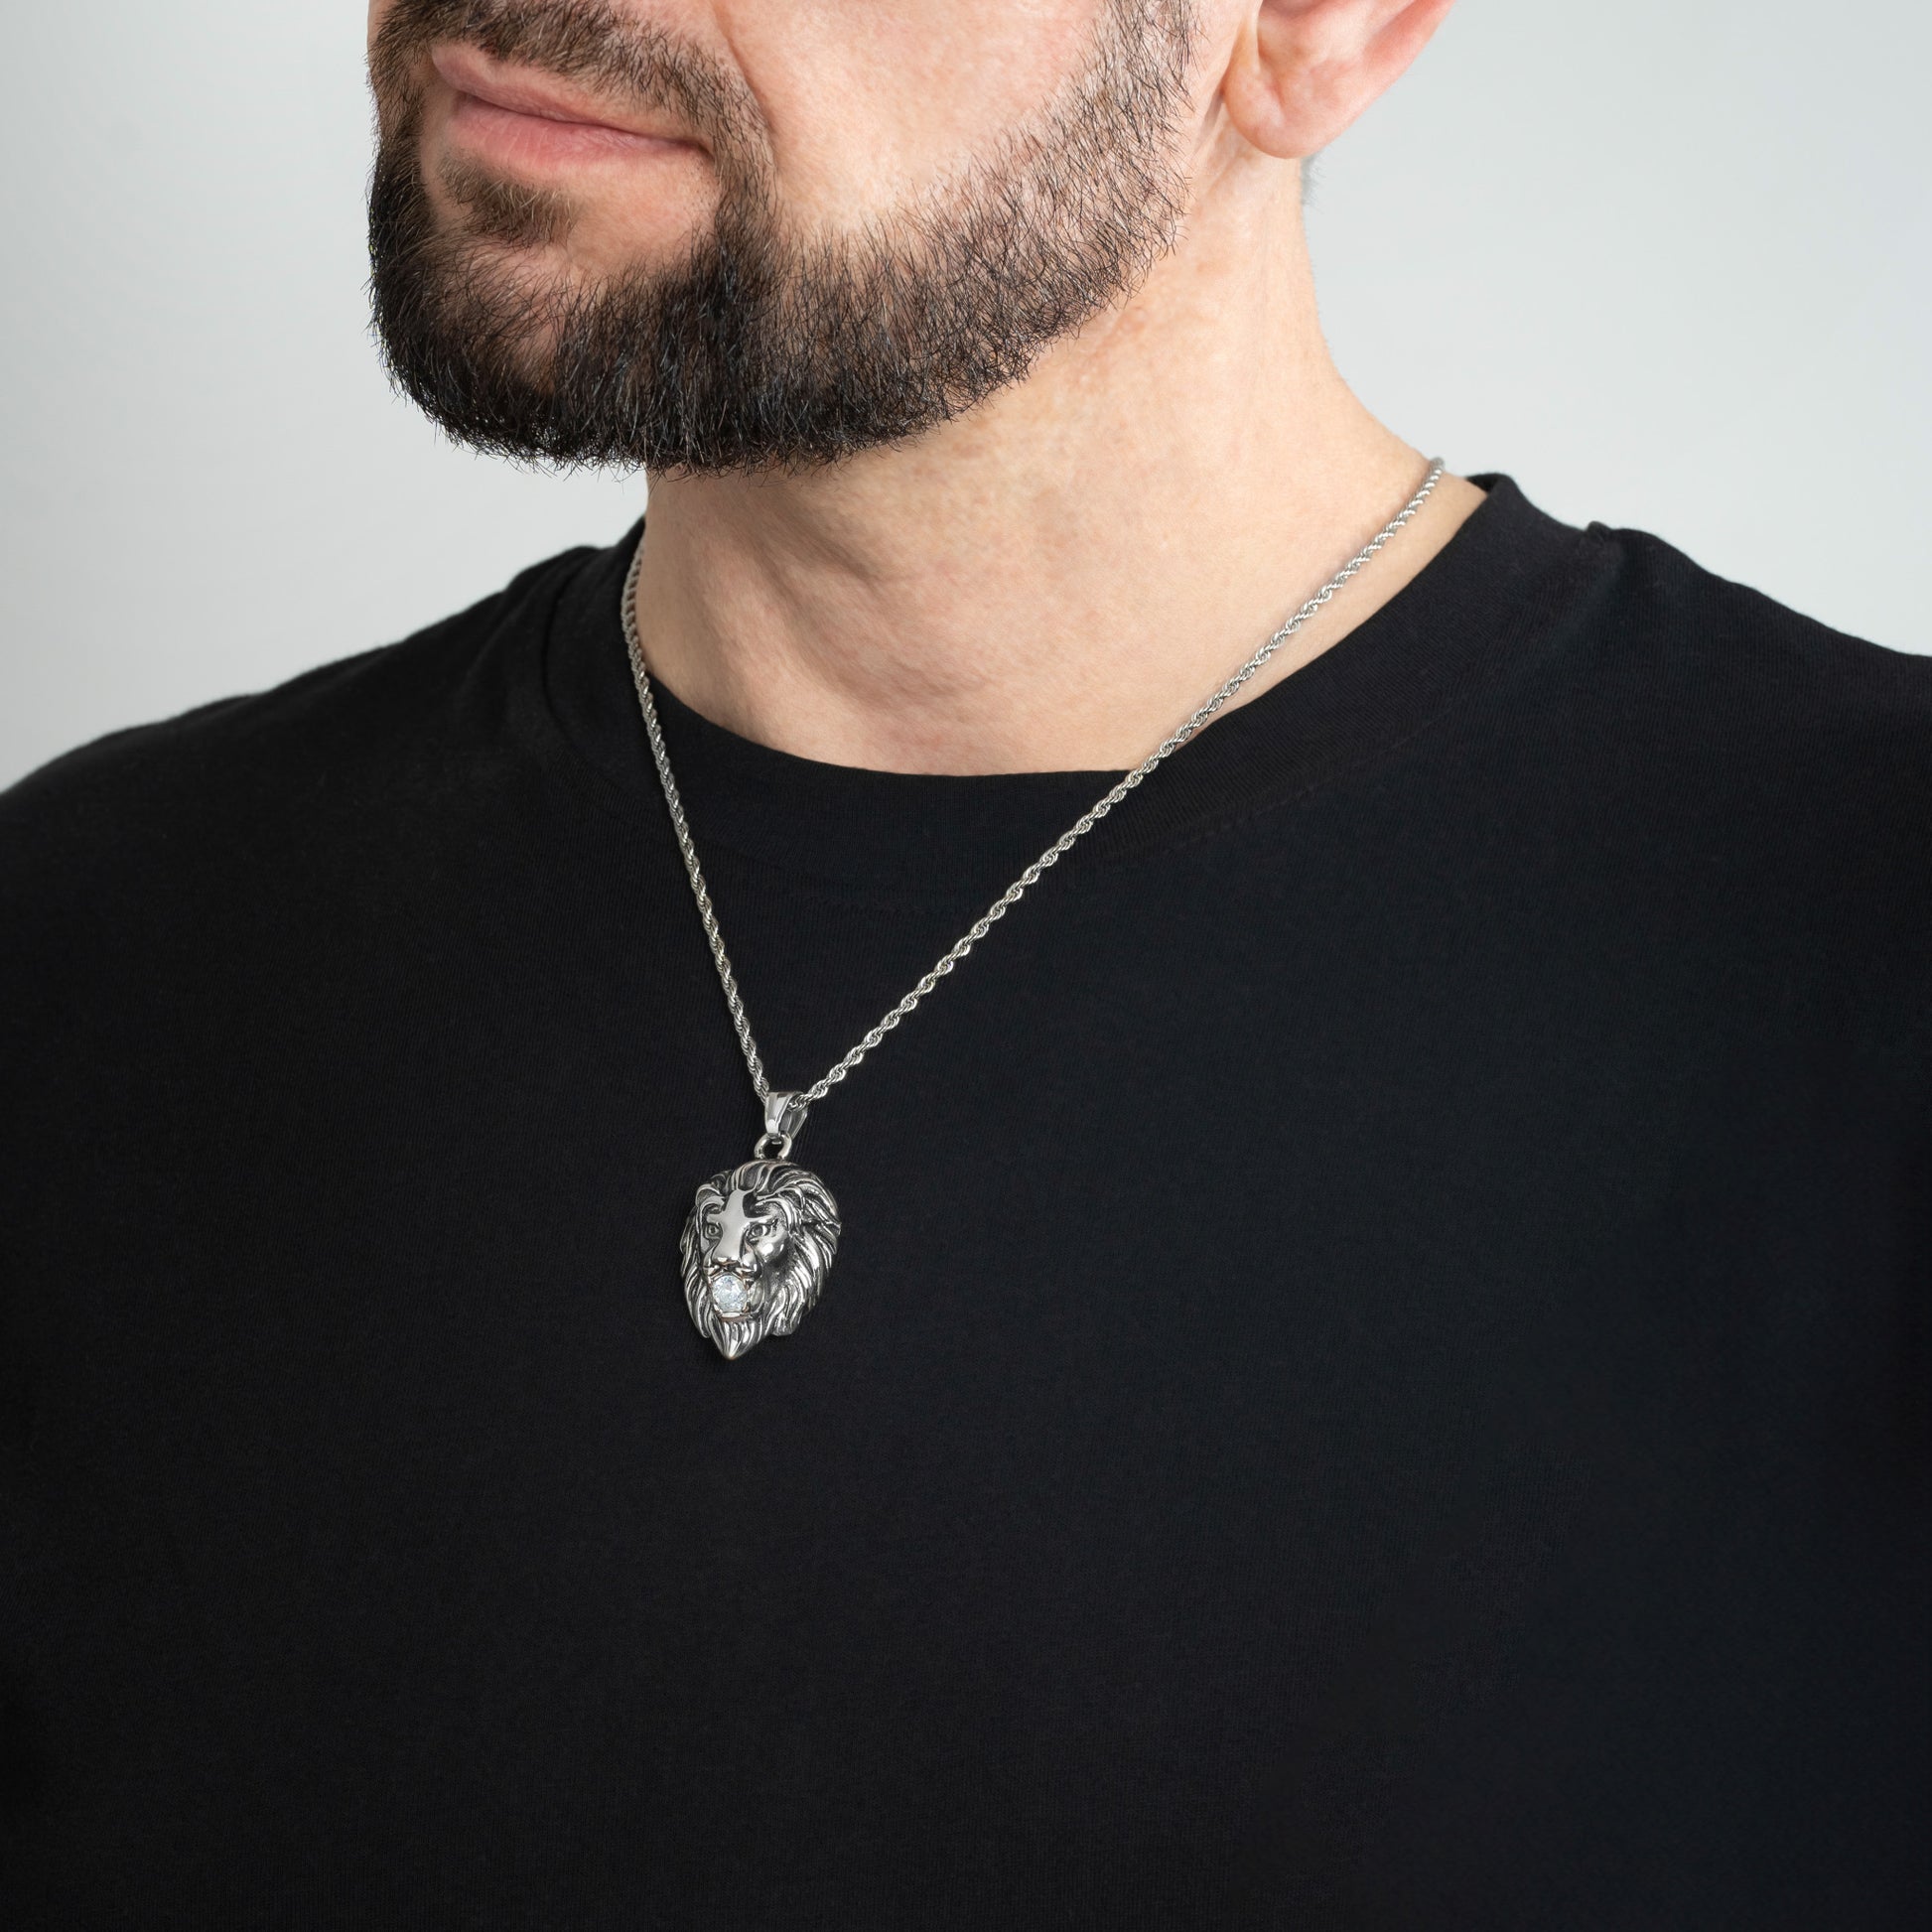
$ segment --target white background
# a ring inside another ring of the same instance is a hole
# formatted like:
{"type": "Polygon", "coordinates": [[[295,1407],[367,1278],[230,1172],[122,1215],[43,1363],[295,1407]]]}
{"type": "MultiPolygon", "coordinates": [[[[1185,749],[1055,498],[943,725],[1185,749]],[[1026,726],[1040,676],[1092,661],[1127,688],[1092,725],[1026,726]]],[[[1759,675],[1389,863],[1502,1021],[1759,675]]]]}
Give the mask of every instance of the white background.
{"type": "MultiPolygon", "coordinates": [[[[1932,6],[1905,0],[1463,0],[1418,68],[1320,162],[1311,218],[1329,334],[1343,371],[1391,426],[1463,472],[1504,468],[1554,514],[1657,529],[1704,563],[1844,628],[1907,650],[1932,648],[1923,581],[1932,513],[1932,420],[1925,348],[1932,237],[1924,90],[1932,66],[1932,6]]],[[[388,393],[366,334],[361,198],[369,148],[360,6],[225,0],[12,0],[6,23],[10,75],[0,142],[7,260],[0,298],[0,784],[72,744],[408,633],[569,542],[614,539],[642,507],[638,479],[539,476],[458,452],[388,393]]]]}

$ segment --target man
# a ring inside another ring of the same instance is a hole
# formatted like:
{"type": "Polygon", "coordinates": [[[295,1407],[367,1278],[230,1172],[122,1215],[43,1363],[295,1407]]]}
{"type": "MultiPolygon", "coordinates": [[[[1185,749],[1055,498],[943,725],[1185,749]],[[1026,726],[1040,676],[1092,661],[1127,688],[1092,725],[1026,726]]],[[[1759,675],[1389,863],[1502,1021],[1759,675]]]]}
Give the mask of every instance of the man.
{"type": "Polygon", "coordinates": [[[456,436],[509,454],[649,467],[648,532],[554,559],[407,642],[74,753],[4,801],[11,1516],[8,1923],[21,1926],[1876,1927],[1918,1923],[1924,1892],[1923,1305],[1931,1263],[1932,666],[1824,630],[1640,535],[1550,520],[1504,477],[1448,477],[1365,413],[1323,352],[1299,218],[1299,167],[1399,75],[1449,0],[375,0],[373,293],[396,380],[456,436]]]}

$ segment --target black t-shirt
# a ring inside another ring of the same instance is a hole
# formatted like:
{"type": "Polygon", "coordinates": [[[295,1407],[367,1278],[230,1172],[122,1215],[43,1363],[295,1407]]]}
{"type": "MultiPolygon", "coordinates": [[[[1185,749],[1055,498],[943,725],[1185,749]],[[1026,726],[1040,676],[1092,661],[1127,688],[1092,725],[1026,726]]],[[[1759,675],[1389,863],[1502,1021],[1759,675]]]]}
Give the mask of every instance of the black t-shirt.
{"type": "MultiPolygon", "coordinates": [[[[775,1927],[1819,1928],[1917,1926],[1926,1902],[1925,1317],[1932,1240],[1932,663],[1844,637],[1709,575],[1651,536],[1556,523],[1494,477],[1485,503],[1412,585],[1329,651],[1206,731],[1083,842],[812,1116],[796,1153],[837,1194],[845,1233],[822,1300],[797,1330],[727,1363],[686,1315],[676,1243],[697,1182],[748,1156],[759,1122],[647,757],[618,625],[626,547],[569,552],[409,641],[72,754],[0,800],[4,1146],[7,1813],[0,1917],[19,1927],[775,1927]]],[[[772,1079],[813,1081],[1097,793],[1104,774],[913,777],[818,765],[741,741],[664,699],[668,743],[772,1079]]]]}

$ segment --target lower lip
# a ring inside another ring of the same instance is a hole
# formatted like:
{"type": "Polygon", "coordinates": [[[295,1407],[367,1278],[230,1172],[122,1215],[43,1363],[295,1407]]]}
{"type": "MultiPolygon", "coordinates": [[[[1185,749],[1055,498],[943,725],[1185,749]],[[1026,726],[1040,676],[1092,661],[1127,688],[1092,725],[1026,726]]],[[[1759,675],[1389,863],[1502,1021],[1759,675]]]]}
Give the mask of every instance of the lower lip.
{"type": "Polygon", "coordinates": [[[530,170],[549,171],[608,161],[631,161],[689,153],[691,144],[592,123],[559,120],[500,107],[459,91],[448,125],[451,136],[466,147],[484,152],[500,162],[530,170]]]}

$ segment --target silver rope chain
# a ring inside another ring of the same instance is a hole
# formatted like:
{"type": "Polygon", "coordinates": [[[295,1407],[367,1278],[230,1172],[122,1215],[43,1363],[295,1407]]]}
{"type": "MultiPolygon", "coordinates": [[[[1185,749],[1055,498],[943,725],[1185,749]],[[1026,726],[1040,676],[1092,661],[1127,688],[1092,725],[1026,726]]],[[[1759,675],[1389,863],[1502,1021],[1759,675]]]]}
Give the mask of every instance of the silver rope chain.
{"type": "Polygon", "coordinates": [[[1417,492],[1383,528],[1266,640],[1205,702],[1034,861],[897,1005],[811,1087],[789,1095],[770,1088],[722,935],[669,761],[636,623],[635,595],[643,551],[642,535],[633,553],[623,588],[622,625],[637,696],[665,799],[721,985],[754,1086],[770,1119],[773,1099],[795,1101],[801,1123],[804,1106],[820,1101],[893,1032],[1068,850],[1189,740],[1418,513],[1445,472],[1441,459],[1435,459],[1417,492]]]}

